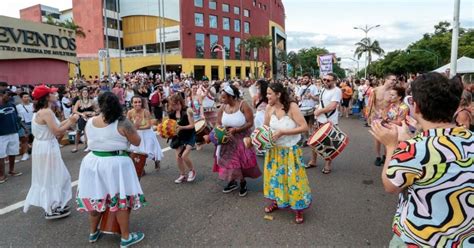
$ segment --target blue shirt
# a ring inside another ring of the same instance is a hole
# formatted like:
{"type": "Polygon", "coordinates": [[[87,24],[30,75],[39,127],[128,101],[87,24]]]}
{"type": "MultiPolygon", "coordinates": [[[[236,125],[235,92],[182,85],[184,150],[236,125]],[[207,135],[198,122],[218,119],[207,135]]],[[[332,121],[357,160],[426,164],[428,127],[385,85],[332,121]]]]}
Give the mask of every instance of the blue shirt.
{"type": "Polygon", "coordinates": [[[19,130],[19,124],[18,115],[16,111],[15,105],[11,104],[12,103],[8,103],[0,106],[0,136],[12,134],[17,133],[19,130]]]}

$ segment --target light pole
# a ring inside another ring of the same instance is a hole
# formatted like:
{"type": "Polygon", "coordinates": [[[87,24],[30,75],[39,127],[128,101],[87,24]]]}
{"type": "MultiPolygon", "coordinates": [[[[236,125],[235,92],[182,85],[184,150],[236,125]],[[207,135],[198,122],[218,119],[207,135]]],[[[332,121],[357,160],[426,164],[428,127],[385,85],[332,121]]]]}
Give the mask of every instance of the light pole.
{"type": "Polygon", "coordinates": [[[357,63],[357,72],[359,72],[359,61],[353,58],[347,57],[342,57],[339,59],[348,59],[353,61],[357,63]]]}
{"type": "Polygon", "coordinates": [[[223,46],[219,44],[216,43],[213,47],[212,46],[211,52],[216,52],[220,51],[215,49],[218,48],[219,48],[222,53],[223,60],[224,66],[224,80],[226,80],[226,52],[223,46]]]}
{"type": "MultiPolygon", "coordinates": [[[[381,26],[379,25],[377,25],[369,27],[368,25],[365,25],[365,27],[352,27],[355,29],[361,30],[365,33],[365,37],[367,40],[368,36],[368,32],[373,29],[381,26]]],[[[367,78],[367,66],[368,68],[367,60],[367,56],[368,52],[366,50],[365,63],[365,78],[367,78]]],[[[370,45],[369,43],[368,45],[370,45]]]]}
{"type": "Polygon", "coordinates": [[[415,52],[426,52],[430,54],[435,56],[436,58],[436,66],[439,66],[439,55],[429,50],[423,49],[407,49],[407,53],[409,54],[414,51],[415,52]]]}
{"type": "Polygon", "coordinates": [[[455,0],[454,3],[454,11],[452,27],[453,27],[452,36],[451,52],[450,65],[450,69],[449,78],[453,78],[457,73],[457,62],[458,50],[459,30],[459,26],[460,4],[460,0],[455,0]]]}

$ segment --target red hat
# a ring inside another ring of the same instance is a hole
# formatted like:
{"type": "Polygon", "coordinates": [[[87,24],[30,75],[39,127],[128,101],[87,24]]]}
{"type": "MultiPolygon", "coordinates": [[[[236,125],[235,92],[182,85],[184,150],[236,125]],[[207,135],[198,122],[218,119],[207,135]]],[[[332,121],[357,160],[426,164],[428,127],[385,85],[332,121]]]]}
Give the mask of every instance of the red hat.
{"type": "Polygon", "coordinates": [[[51,93],[54,93],[58,91],[58,89],[54,87],[50,88],[45,85],[41,85],[35,87],[32,93],[32,96],[34,100],[37,100],[51,93]]]}

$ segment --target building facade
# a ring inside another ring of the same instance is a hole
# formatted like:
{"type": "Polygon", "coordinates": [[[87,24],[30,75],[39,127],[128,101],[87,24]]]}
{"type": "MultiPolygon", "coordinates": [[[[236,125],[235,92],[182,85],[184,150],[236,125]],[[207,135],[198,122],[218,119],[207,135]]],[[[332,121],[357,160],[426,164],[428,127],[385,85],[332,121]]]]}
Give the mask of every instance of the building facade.
{"type": "MultiPolygon", "coordinates": [[[[73,0],[72,17],[75,23],[81,27],[86,37],[77,37],[77,55],[80,62],[77,68],[71,68],[71,75],[78,70],[87,77],[107,73],[109,64],[111,72],[120,72],[121,67],[123,72],[144,71],[160,72],[160,65],[166,62],[166,70],[185,73],[199,79],[205,75],[212,79],[256,77],[276,77],[280,63],[277,59],[280,52],[286,52],[285,17],[284,7],[281,0],[164,0],[164,6],[160,6],[156,0],[73,0]],[[273,41],[269,49],[260,49],[258,59],[254,51],[249,51],[239,44],[251,36],[271,36],[273,41]],[[164,42],[166,48],[162,51],[159,41],[164,42]],[[106,47],[111,60],[107,63],[106,47]],[[212,49],[217,47],[225,50],[212,49]]],[[[38,19],[35,14],[22,14],[26,17],[38,19]]]]}

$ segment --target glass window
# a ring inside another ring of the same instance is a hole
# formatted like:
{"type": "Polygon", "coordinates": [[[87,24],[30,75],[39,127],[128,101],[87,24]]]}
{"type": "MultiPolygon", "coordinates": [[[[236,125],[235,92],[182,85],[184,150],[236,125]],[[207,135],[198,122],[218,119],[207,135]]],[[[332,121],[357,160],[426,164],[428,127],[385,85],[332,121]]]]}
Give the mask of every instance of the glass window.
{"type": "Polygon", "coordinates": [[[217,16],[211,15],[209,15],[209,27],[212,28],[217,28],[218,26],[218,20],[217,16]]]}
{"type": "Polygon", "coordinates": [[[253,0],[253,6],[255,7],[257,3],[257,1],[255,0],[253,0]]]}
{"type": "Polygon", "coordinates": [[[203,7],[203,0],[194,0],[194,5],[197,7],[203,7]]]}
{"type": "Polygon", "coordinates": [[[224,48],[226,53],[226,59],[229,59],[230,57],[230,37],[226,36],[224,36],[223,39],[224,48]]]}
{"type": "MultiPolygon", "coordinates": [[[[234,46],[235,52],[235,59],[241,59],[241,50],[240,43],[241,45],[241,40],[240,38],[235,38],[234,41],[235,48],[234,46]]],[[[240,76],[239,74],[238,72],[238,76],[240,76]]]]}
{"type": "Polygon", "coordinates": [[[195,13],[195,26],[202,27],[204,26],[204,18],[203,14],[199,13],[195,13]]]}
{"type": "Polygon", "coordinates": [[[222,4],[222,11],[225,12],[229,12],[229,5],[227,4],[222,4]]]}
{"type": "Polygon", "coordinates": [[[226,30],[230,30],[230,19],[225,17],[223,18],[222,19],[223,25],[223,29],[226,30]]]}
{"type": "MultiPolygon", "coordinates": [[[[117,12],[116,3],[116,1],[114,0],[106,0],[106,9],[109,10],[117,12]]],[[[118,3],[117,5],[119,5],[118,3]]]]}
{"type": "Polygon", "coordinates": [[[217,44],[218,42],[218,36],[216,35],[210,35],[210,46],[211,54],[211,58],[216,59],[218,55],[217,52],[212,52],[212,50],[213,46],[217,44]]]}
{"type": "Polygon", "coordinates": [[[211,9],[216,10],[217,6],[217,0],[209,0],[209,9],[211,9]]]}
{"type": "Polygon", "coordinates": [[[246,33],[250,33],[250,23],[248,22],[244,22],[244,32],[246,33]]]}
{"type": "Polygon", "coordinates": [[[117,31],[118,27],[118,24],[116,19],[113,19],[108,17],[106,18],[107,20],[107,27],[111,29],[116,29],[117,31]]]}
{"type": "Polygon", "coordinates": [[[250,14],[249,10],[245,9],[244,10],[244,15],[245,17],[249,17],[250,15],[250,14]]]}
{"type": "Polygon", "coordinates": [[[204,34],[198,33],[196,33],[196,45],[195,43],[196,51],[196,58],[204,58],[204,46],[205,40],[204,42],[205,37],[204,34]]]}
{"type": "Polygon", "coordinates": [[[239,32],[241,31],[240,20],[234,20],[234,31],[239,32]]]}
{"type": "Polygon", "coordinates": [[[234,14],[239,15],[240,15],[240,8],[235,6],[234,9],[234,14]]]}

